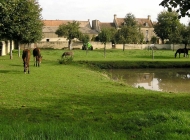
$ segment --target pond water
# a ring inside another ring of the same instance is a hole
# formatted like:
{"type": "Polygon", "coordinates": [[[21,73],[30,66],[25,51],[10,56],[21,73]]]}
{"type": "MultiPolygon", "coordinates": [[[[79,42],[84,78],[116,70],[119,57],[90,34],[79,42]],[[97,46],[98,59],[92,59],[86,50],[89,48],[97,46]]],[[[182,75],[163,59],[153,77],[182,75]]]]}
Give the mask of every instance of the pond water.
{"type": "Polygon", "coordinates": [[[114,69],[106,70],[111,76],[113,80],[124,80],[127,84],[137,88],[142,87],[146,89],[160,91],[172,92],[179,93],[185,92],[186,93],[190,93],[190,69],[188,68],[184,69],[114,69]]]}

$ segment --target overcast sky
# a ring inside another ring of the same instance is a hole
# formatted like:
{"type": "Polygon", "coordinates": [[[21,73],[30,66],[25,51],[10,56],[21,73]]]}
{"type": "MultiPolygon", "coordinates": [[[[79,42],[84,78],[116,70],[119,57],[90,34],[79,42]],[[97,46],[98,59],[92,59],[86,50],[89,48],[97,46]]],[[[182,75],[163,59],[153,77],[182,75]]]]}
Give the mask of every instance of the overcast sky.
{"type": "MultiPolygon", "coordinates": [[[[64,20],[75,20],[86,21],[90,18],[90,21],[97,19],[101,22],[112,22],[113,20],[114,14],[116,14],[118,18],[124,18],[127,13],[131,13],[137,18],[147,18],[148,15],[152,16],[151,17],[152,21],[157,21],[157,15],[165,9],[161,6],[159,6],[159,3],[163,0],[38,0],[40,7],[43,9],[42,14],[42,18],[45,20],[57,20],[55,19],[64,20]]],[[[181,19],[181,23],[187,24],[189,20],[190,19],[186,17],[181,19]]]]}

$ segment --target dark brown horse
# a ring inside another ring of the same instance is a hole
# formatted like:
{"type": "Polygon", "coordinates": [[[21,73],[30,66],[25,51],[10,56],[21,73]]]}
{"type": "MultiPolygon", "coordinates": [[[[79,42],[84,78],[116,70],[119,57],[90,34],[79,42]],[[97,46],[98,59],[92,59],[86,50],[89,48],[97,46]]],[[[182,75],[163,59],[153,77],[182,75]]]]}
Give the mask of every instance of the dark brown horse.
{"type": "Polygon", "coordinates": [[[71,52],[65,52],[62,54],[62,58],[65,57],[69,56],[72,57],[73,57],[74,53],[70,51],[71,52]]]}
{"type": "Polygon", "coordinates": [[[38,67],[37,66],[39,67],[42,59],[42,57],[40,51],[40,49],[38,48],[36,48],[34,49],[33,50],[34,64],[34,66],[38,67]]]}
{"type": "Polygon", "coordinates": [[[28,75],[30,73],[29,69],[30,55],[30,50],[28,49],[24,49],[26,50],[23,50],[22,58],[23,60],[24,68],[24,72],[25,74],[28,69],[28,75]]]}
{"type": "Polygon", "coordinates": [[[183,53],[184,53],[184,58],[186,55],[186,57],[190,56],[188,54],[188,49],[184,48],[180,48],[182,49],[178,49],[175,54],[175,59],[178,53],[179,54],[179,58],[180,58],[180,54],[183,53]]]}

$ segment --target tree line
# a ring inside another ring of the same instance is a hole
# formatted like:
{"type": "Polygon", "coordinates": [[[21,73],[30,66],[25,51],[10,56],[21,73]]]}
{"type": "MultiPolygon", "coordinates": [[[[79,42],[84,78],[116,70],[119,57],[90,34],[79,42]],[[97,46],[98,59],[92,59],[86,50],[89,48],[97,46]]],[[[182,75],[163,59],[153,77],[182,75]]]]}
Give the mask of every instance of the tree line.
{"type": "MultiPolygon", "coordinates": [[[[173,11],[163,11],[158,14],[157,20],[159,20],[155,23],[153,23],[154,31],[157,36],[153,36],[150,41],[148,39],[146,43],[151,43],[155,44],[156,43],[158,38],[160,38],[161,39],[163,44],[166,43],[174,44],[178,43],[185,44],[185,48],[190,42],[190,23],[187,25],[181,24],[179,19],[179,15],[177,12],[173,11]]],[[[127,13],[124,19],[124,22],[120,29],[110,28],[102,28],[97,37],[93,38],[92,37],[93,41],[99,41],[103,43],[104,45],[104,51],[105,53],[106,45],[108,42],[112,42],[112,44],[123,44],[123,52],[125,49],[125,44],[141,44],[145,41],[143,33],[141,32],[141,28],[139,24],[137,22],[134,15],[131,13],[127,13]]],[[[72,39],[77,38],[85,44],[90,41],[90,37],[87,35],[83,35],[79,30],[79,24],[77,21],[73,21],[73,23],[64,24],[60,25],[56,32],[56,33],[59,37],[64,36],[69,40],[69,47],[71,50],[71,45],[72,39]]]]}
{"type": "MultiPolygon", "coordinates": [[[[37,1],[35,0],[2,0],[0,3],[0,41],[4,40],[5,41],[9,40],[10,42],[10,59],[12,59],[12,42],[14,41],[18,43],[19,44],[21,43],[28,44],[37,42],[41,40],[43,36],[42,31],[43,26],[41,14],[42,9],[40,7],[37,1]]],[[[20,56],[20,52],[19,50],[19,54],[20,56]]]]}

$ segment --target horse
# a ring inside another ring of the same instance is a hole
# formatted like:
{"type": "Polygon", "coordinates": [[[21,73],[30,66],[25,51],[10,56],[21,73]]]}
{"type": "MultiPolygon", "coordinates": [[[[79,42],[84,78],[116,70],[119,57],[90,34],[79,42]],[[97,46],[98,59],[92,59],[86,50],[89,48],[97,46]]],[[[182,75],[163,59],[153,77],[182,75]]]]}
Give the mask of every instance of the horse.
{"type": "Polygon", "coordinates": [[[24,49],[26,50],[23,50],[22,58],[23,60],[24,67],[24,71],[25,75],[27,70],[28,70],[28,75],[30,73],[29,69],[30,55],[30,50],[28,49],[24,49]]]}
{"type": "Polygon", "coordinates": [[[180,58],[180,54],[183,53],[184,53],[184,58],[186,54],[186,56],[190,56],[188,54],[188,49],[184,48],[183,49],[181,48],[177,50],[175,54],[175,59],[177,55],[177,52],[179,54],[179,58],[180,58]]]}
{"type": "Polygon", "coordinates": [[[40,49],[39,48],[35,48],[34,50],[33,48],[33,54],[34,62],[34,66],[38,67],[37,66],[39,67],[42,59],[42,57],[40,51],[40,49]]]}
{"type": "Polygon", "coordinates": [[[66,58],[68,56],[73,57],[74,53],[70,51],[71,52],[65,52],[62,54],[62,58],[65,57],[66,58]]]}

